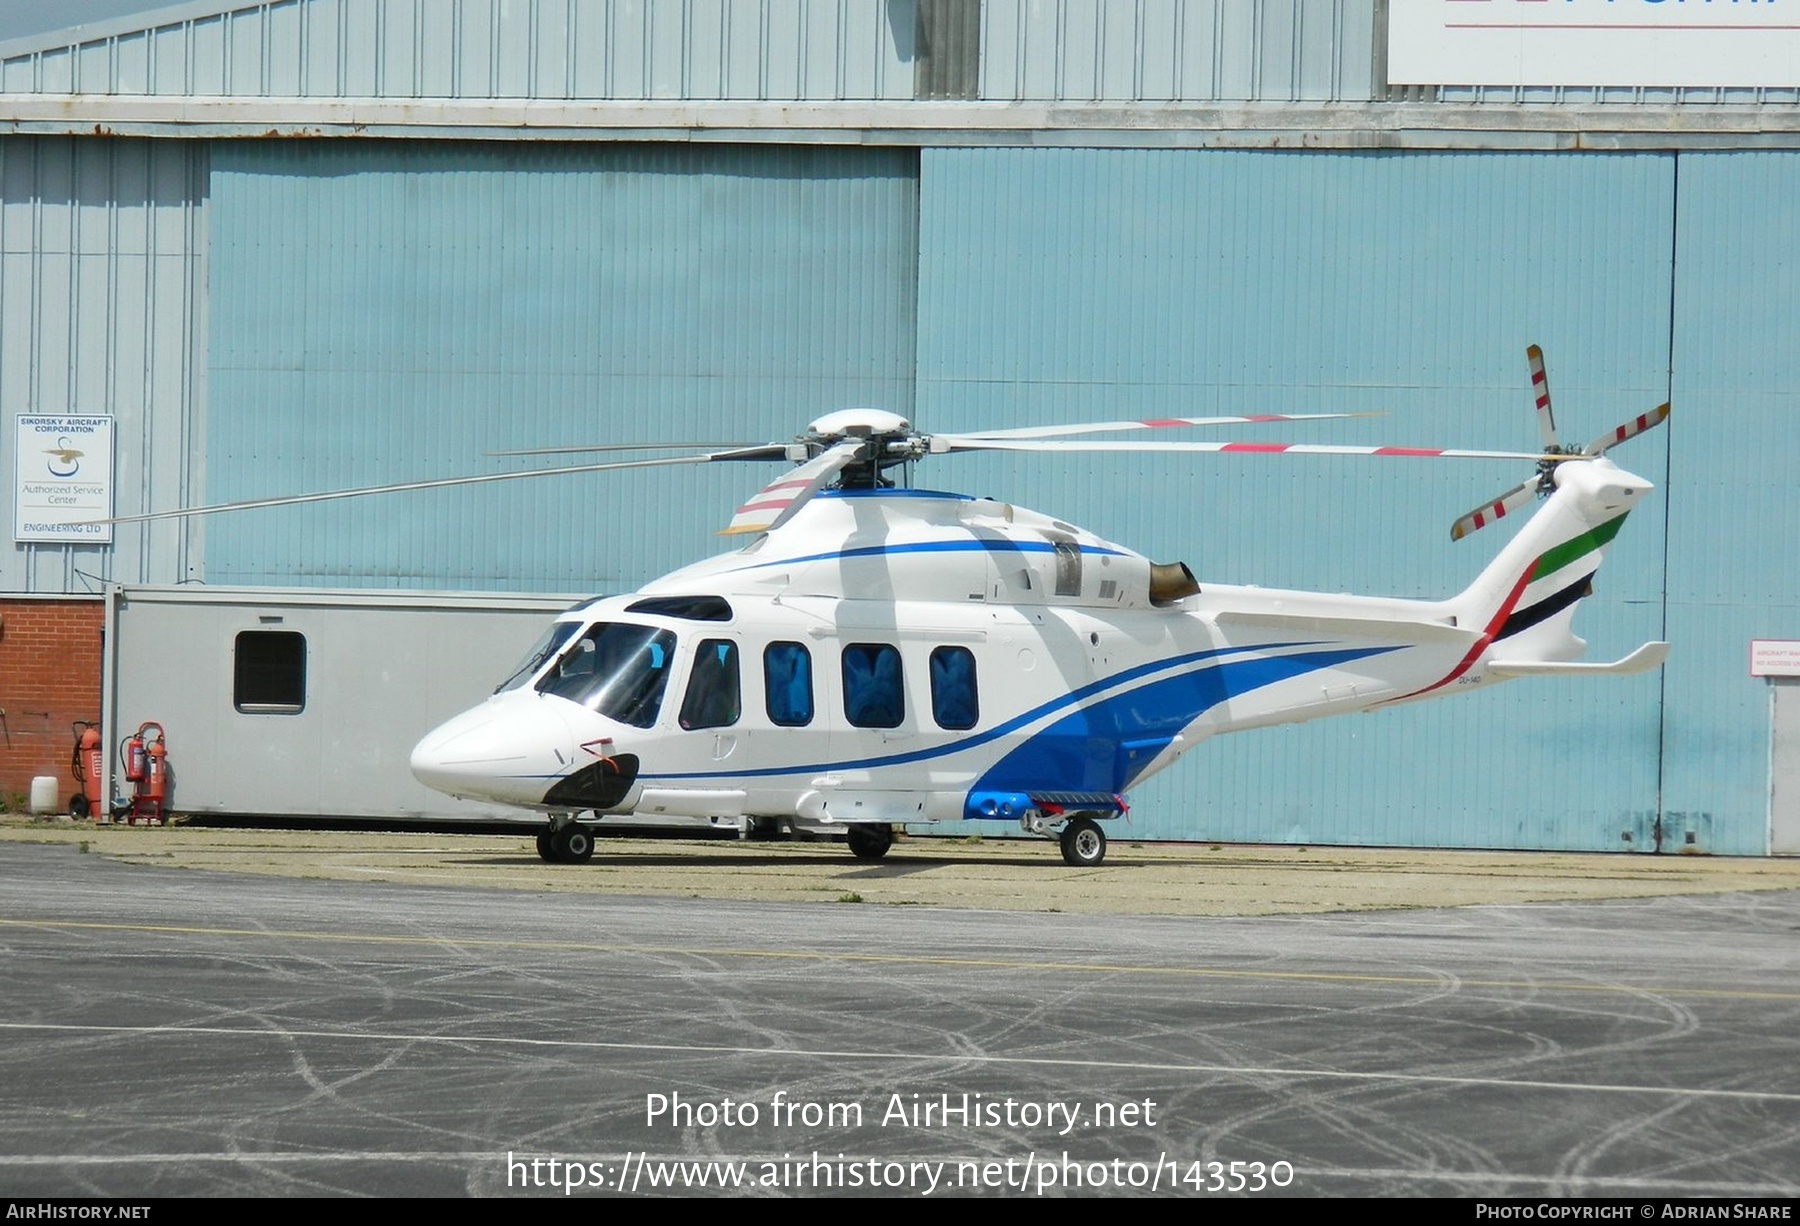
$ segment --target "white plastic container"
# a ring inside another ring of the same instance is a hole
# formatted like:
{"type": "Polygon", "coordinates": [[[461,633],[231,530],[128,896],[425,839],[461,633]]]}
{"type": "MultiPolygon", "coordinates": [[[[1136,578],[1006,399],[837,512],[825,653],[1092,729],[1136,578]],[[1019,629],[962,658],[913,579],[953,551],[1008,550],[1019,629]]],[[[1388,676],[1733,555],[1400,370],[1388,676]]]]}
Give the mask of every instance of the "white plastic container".
{"type": "Polygon", "coordinates": [[[29,809],[32,814],[50,814],[59,812],[61,807],[59,799],[59,779],[54,776],[36,776],[31,781],[29,797],[29,809]]]}

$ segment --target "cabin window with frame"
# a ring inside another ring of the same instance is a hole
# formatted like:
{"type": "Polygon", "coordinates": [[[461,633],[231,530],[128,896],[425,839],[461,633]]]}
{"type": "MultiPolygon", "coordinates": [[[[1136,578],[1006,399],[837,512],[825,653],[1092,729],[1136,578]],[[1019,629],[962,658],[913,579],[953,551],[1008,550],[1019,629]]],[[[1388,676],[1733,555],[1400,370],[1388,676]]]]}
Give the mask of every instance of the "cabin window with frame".
{"type": "Polygon", "coordinates": [[[930,686],[934,720],[940,728],[948,730],[965,730],[973,728],[978,723],[979,712],[975,657],[969,649],[958,646],[943,646],[933,650],[929,659],[930,686]]]}
{"type": "Polygon", "coordinates": [[[236,637],[234,643],[233,682],[234,707],[238,712],[254,714],[300,714],[305,708],[307,651],[305,635],[294,631],[242,631],[236,637]]]}
{"type": "Polygon", "coordinates": [[[766,710],[771,723],[783,727],[802,727],[811,724],[814,712],[814,702],[810,653],[803,644],[796,642],[773,642],[764,649],[763,660],[766,710]]]}
{"type": "Polygon", "coordinates": [[[738,722],[741,712],[741,698],[737,644],[728,639],[707,639],[700,642],[696,649],[687,687],[679,717],[680,727],[691,730],[731,726],[738,722]]]}
{"type": "Polygon", "coordinates": [[[903,722],[905,714],[902,666],[898,648],[887,644],[846,644],[842,653],[843,702],[846,720],[853,726],[864,728],[896,728],[903,722]]]}

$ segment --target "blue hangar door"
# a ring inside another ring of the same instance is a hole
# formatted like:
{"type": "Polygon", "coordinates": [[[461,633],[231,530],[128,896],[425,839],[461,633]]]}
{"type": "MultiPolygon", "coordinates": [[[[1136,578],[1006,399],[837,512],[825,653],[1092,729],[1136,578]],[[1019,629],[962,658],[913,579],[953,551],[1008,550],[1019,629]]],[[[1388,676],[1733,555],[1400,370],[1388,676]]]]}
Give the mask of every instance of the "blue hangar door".
{"type": "MultiPolygon", "coordinates": [[[[790,439],[821,413],[859,404],[912,412],[916,301],[917,151],[723,146],[274,141],[221,143],[212,155],[206,499],[219,501],[595,460],[594,455],[503,461],[484,453],[519,448],[680,440],[704,442],[790,439]]],[[[504,483],[220,516],[205,525],[204,576],[208,582],[594,592],[625,590],[723,547],[715,534],[742,499],[776,474],[767,465],[710,465],[504,483]]]]}
{"type": "MultiPolygon", "coordinates": [[[[1327,411],[1380,412],[1374,419],[1216,432],[1221,439],[1515,449],[1536,444],[1524,349],[1543,345],[1563,429],[1584,440],[1667,399],[1676,169],[1666,154],[1619,154],[970,148],[926,150],[922,160],[918,418],[941,430],[1070,420],[1327,411]]],[[[1536,679],[1373,715],[1243,733],[1199,746],[1169,772],[1134,789],[1133,832],[1143,837],[1372,845],[1638,850],[1653,846],[1660,763],[1658,676],[1598,680],[1536,679]]],[[[1443,464],[1303,458],[1112,455],[969,458],[955,474],[964,489],[1016,499],[1158,558],[1188,561],[1202,582],[1437,599],[1461,590],[1516,529],[1511,522],[1457,543],[1448,534],[1453,518],[1529,474],[1514,463],[1443,464]]],[[[1618,539],[1575,621],[1596,659],[1611,659],[1662,633],[1663,535],[1670,430],[1622,447],[1617,459],[1664,488],[1618,539]]]]}

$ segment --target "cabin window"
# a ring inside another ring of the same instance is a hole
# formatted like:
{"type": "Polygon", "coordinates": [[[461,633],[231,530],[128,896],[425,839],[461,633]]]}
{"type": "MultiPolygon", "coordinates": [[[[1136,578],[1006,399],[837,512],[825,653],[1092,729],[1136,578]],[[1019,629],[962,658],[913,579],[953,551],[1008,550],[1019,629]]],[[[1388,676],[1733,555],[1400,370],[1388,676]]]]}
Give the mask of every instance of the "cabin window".
{"type": "Polygon", "coordinates": [[[234,706],[238,712],[261,714],[299,714],[305,706],[307,649],[305,635],[291,631],[244,631],[237,634],[234,645],[234,706]]]}
{"type": "Polygon", "coordinates": [[[867,728],[895,728],[903,722],[905,710],[900,653],[896,647],[885,644],[848,644],[843,648],[842,661],[845,717],[852,726],[867,728]]]}
{"type": "Polygon", "coordinates": [[[777,726],[794,727],[806,726],[813,720],[814,706],[810,654],[804,645],[796,642],[774,642],[765,647],[763,659],[766,708],[770,721],[777,726]]]}
{"type": "Polygon", "coordinates": [[[934,720],[940,728],[951,730],[966,730],[974,727],[978,721],[978,706],[975,658],[969,649],[956,646],[934,648],[929,660],[930,684],[934,720]]]}
{"type": "Polygon", "coordinates": [[[737,722],[741,713],[741,703],[737,645],[730,640],[710,639],[701,641],[697,647],[679,718],[680,726],[685,729],[701,729],[730,726],[737,722]]]}
{"type": "Polygon", "coordinates": [[[537,690],[576,702],[616,721],[647,728],[656,722],[676,644],[673,632],[625,623],[598,623],[588,628],[568,649],[538,684],[537,690]]]}

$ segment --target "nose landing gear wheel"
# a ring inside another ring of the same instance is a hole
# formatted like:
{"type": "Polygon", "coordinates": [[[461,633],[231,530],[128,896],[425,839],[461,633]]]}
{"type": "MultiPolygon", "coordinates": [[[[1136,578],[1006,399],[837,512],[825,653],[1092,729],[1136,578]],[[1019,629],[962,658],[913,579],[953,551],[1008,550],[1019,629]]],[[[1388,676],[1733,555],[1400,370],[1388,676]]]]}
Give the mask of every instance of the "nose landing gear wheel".
{"type": "Polygon", "coordinates": [[[863,860],[878,860],[885,856],[893,842],[892,826],[884,824],[855,824],[849,826],[846,833],[849,848],[855,858],[863,860]]]}
{"type": "Polygon", "coordinates": [[[1076,867],[1096,867],[1103,862],[1106,850],[1106,836],[1098,824],[1089,818],[1079,818],[1069,823],[1062,832],[1060,838],[1061,850],[1066,863],[1076,867]]]}
{"type": "Polygon", "coordinates": [[[551,834],[550,841],[554,861],[562,863],[571,864],[585,863],[592,858],[595,847],[594,835],[580,824],[572,823],[551,834]]]}
{"type": "Polygon", "coordinates": [[[555,862],[557,857],[553,841],[553,831],[546,830],[536,834],[536,845],[537,853],[541,859],[547,862],[555,862]]]}
{"type": "Polygon", "coordinates": [[[580,864],[591,860],[595,849],[595,840],[592,833],[580,825],[571,825],[564,833],[560,844],[564,862],[572,864],[580,864]]]}

